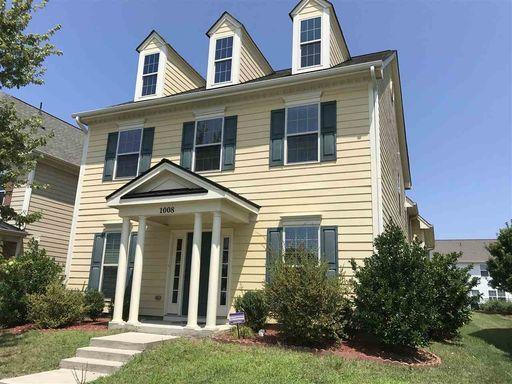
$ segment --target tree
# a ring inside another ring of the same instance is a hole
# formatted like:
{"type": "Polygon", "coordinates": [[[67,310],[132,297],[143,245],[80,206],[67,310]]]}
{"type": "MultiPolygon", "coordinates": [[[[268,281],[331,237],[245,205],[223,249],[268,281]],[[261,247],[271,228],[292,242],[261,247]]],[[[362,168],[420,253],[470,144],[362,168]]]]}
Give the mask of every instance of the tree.
{"type": "Polygon", "coordinates": [[[502,289],[508,292],[512,292],[512,225],[506,223],[506,227],[499,230],[497,241],[486,246],[487,249],[491,255],[491,257],[487,263],[489,273],[492,279],[490,283],[491,287],[502,289]]]}
{"type": "MultiPolygon", "coordinates": [[[[60,29],[60,25],[55,26],[43,34],[30,33],[26,31],[33,14],[46,5],[46,0],[37,5],[31,0],[12,0],[9,9],[6,0],[0,0],[0,88],[18,88],[31,84],[43,84],[43,77],[45,70],[43,63],[47,56],[62,54],[49,41],[56,31],[60,29]]],[[[37,116],[23,118],[17,115],[16,110],[12,102],[3,99],[0,103],[0,186],[6,187],[8,195],[16,187],[27,183],[27,176],[41,156],[37,149],[45,145],[51,134],[40,134],[41,119],[37,116]]],[[[11,207],[1,206],[0,211],[0,219],[4,221],[13,221],[20,226],[36,221],[41,217],[40,213],[26,214],[22,212],[17,212],[11,207]]]]}

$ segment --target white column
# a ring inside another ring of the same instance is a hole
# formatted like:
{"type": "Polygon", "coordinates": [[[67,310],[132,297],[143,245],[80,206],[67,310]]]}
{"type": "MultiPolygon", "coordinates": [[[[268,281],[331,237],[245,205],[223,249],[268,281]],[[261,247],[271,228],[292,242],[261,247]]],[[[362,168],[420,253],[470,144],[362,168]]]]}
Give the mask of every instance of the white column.
{"type": "Polygon", "coordinates": [[[140,215],[139,219],[136,250],[135,254],[131,296],[129,315],[128,323],[132,325],[138,325],[139,323],[138,319],[139,311],[140,298],[142,275],[144,246],[146,227],[146,218],[140,215]]]}
{"type": "Polygon", "coordinates": [[[187,327],[192,328],[197,328],[198,303],[199,299],[200,269],[201,246],[202,236],[202,217],[201,213],[194,213],[194,226],[191,262],[189,295],[187,327]]]}
{"type": "Polygon", "coordinates": [[[122,320],[124,296],[126,285],[126,280],[128,260],[128,250],[131,227],[130,219],[124,216],[122,226],[121,239],[118,262],[118,266],[114,304],[114,310],[112,322],[117,323],[123,323],[123,318],[122,320]]]}
{"type": "Polygon", "coordinates": [[[212,238],[211,244],[210,265],[209,273],[208,294],[206,328],[212,329],[216,327],[217,310],[218,298],[219,294],[218,290],[219,286],[220,251],[221,231],[221,212],[214,212],[213,215],[212,238]]]}

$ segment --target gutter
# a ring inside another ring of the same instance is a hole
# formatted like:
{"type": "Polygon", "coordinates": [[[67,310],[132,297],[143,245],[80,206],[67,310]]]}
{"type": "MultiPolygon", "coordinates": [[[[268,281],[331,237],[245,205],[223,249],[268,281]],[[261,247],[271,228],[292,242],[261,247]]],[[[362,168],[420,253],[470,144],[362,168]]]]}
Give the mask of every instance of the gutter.
{"type": "Polygon", "coordinates": [[[88,150],[89,138],[89,129],[82,122],[80,116],[74,116],[77,124],[84,133],[84,136],[82,152],[79,175],[77,185],[75,197],[73,213],[72,222],[69,239],[68,246],[65,269],[65,277],[66,281],[69,281],[69,277],[73,253],[73,249],[76,231],[77,222],[79,211],[82,188],[83,181],[85,170],[86,159],[88,150]]]}
{"type": "Polygon", "coordinates": [[[111,107],[75,113],[72,117],[79,117],[83,119],[94,117],[113,115],[125,111],[140,111],[151,108],[170,104],[174,105],[191,101],[203,100],[207,100],[224,96],[230,96],[237,95],[257,90],[282,86],[299,82],[313,81],[319,79],[326,79],[343,74],[348,74],[368,71],[372,67],[377,68],[376,76],[381,75],[383,67],[387,64],[380,60],[373,61],[342,67],[338,67],[298,74],[291,76],[246,83],[238,84],[226,87],[208,89],[203,91],[186,93],[175,95],[170,99],[165,97],[142,101],[111,107]]]}

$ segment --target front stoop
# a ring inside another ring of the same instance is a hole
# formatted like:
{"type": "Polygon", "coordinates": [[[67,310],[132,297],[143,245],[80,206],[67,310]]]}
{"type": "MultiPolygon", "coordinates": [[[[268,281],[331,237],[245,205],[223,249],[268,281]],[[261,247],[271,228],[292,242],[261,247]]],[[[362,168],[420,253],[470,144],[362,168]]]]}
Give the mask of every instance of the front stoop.
{"type": "Polygon", "coordinates": [[[119,334],[101,337],[92,338],[89,347],[79,348],[75,357],[63,359],[60,364],[61,369],[7,379],[0,380],[0,384],[76,384],[76,380],[73,376],[73,371],[80,379],[84,374],[87,382],[92,381],[98,378],[115,372],[134,356],[139,354],[143,351],[154,347],[165,341],[172,340],[178,338],[177,336],[161,335],[133,332],[129,332],[119,334]]]}

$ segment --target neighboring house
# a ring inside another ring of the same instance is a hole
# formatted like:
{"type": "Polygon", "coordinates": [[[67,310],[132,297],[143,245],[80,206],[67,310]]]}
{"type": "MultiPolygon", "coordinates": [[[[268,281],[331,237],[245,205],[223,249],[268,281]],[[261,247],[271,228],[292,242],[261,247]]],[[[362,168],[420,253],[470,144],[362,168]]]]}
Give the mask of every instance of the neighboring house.
{"type": "Polygon", "coordinates": [[[480,295],[480,302],[484,302],[492,300],[512,301],[512,294],[499,289],[491,287],[490,282],[492,280],[487,269],[487,262],[490,258],[490,254],[485,246],[497,240],[495,239],[451,239],[449,240],[436,240],[434,252],[438,252],[444,254],[454,252],[463,252],[457,263],[458,267],[465,267],[469,265],[473,266],[470,272],[471,276],[479,278],[479,283],[471,292],[472,296],[480,295]]]}
{"type": "Polygon", "coordinates": [[[139,62],[133,101],[75,115],[79,125],[88,125],[88,143],[85,147],[67,267],[69,287],[98,289],[115,302],[113,324],[123,324],[121,316],[125,291],[131,298],[128,324],[139,325],[139,315],[186,322],[193,329],[206,318],[207,328],[215,328],[217,316],[224,324],[234,296],[244,291],[263,287],[268,267],[281,251],[291,252],[306,248],[328,263],[331,274],[341,269],[350,276],[350,258],[360,262],[373,253],[373,240],[391,219],[409,235],[410,226],[404,194],[411,184],[397,52],[390,50],[351,57],[332,4],[322,0],[301,0],[291,12],[293,50],[290,69],[274,70],[242,23],[225,11],[207,32],[209,43],[207,75],[205,80],[154,30],[138,45],[139,62]]]}
{"type": "Polygon", "coordinates": [[[39,151],[44,155],[37,163],[36,168],[27,176],[28,184],[21,187],[13,188],[12,194],[5,191],[0,192],[3,198],[0,202],[4,205],[10,205],[18,212],[29,213],[39,211],[43,214],[41,220],[28,225],[21,230],[7,223],[0,223],[0,239],[3,243],[4,250],[7,257],[18,255],[31,237],[39,240],[40,245],[47,250],[47,254],[63,265],[65,264],[73,213],[73,209],[77,186],[84,134],[82,130],[46,112],[12,96],[0,92],[0,100],[6,99],[14,103],[18,114],[24,117],[29,117],[38,113],[42,119],[41,134],[55,133],[39,151]],[[46,185],[46,189],[37,189],[30,186],[34,183],[46,185]]]}

